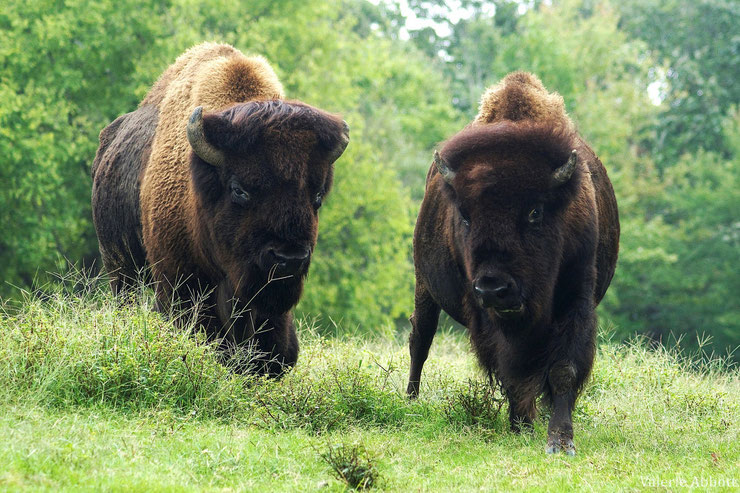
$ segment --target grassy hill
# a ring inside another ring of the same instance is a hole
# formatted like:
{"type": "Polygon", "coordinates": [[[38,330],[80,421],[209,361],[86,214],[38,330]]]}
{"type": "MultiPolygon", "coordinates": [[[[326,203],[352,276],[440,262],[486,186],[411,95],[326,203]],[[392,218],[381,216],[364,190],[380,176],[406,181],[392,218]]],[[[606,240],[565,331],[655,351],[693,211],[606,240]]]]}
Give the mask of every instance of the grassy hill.
{"type": "Polygon", "coordinates": [[[546,409],[532,433],[516,435],[508,431],[506,406],[480,373],[463,335],[444,331],[437,336],[425,371],[420,400],[410,403],[404,395],[408,364],[405,336],[322,338],[305,322],[300,327],[302,351],[297,368],[278,382],[231,374],[201,336],[178,331],[151,310],[147,294],[133,305],[119,306],[102,291],[90,286],[77,294],[61,293],[41,298],[28,297],[21,306],[6,306],[0,313],[0,491],[344,491],[353,475],[375,490],[399,491],[592,490],[674,490],[688,487],[736,490],[740,485],[740,382],[737,370],[705,357],[697,363],[668,350],[649,350],[639,343],[621,345],[601,343],[592,379],[577,404],[574,419],[578,456],[545,456],[546,409]]]}

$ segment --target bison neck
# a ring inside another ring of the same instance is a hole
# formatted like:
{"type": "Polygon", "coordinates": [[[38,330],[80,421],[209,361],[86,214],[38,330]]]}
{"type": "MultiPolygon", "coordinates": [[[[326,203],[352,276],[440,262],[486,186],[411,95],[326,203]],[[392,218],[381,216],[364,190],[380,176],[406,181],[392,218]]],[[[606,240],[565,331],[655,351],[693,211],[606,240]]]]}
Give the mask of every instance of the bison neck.
{"type": "Polygon", "coordinates": [[[552,346],[557,343],[557,337],[551,333],[552,325],[546,322],[530,325],[497,319],[492,319],[487,312],[478,309],[478,315],[473,318],[468,325],[472,346],[483,368],[491,370],[500,378],[505,378],[510,373],[520,375],[538,374],[537,369],[548,367],[550,363],[548,355],[552,346]]]}
{"type": "Polygon", "coordinates": [[[196,218],[198,220],[187,222],[188,236],[192,239],[192,246],[191,254],[197,263],[210,279],[215,280],[221,279],[225,277],[224,271],[214,257],[213,253],[216,252],[216,240],[212,236],[210,226],[213,220],[205,212],[196,193],[192,188],[191,182],[186,207],[188,217],[196,218]]]}

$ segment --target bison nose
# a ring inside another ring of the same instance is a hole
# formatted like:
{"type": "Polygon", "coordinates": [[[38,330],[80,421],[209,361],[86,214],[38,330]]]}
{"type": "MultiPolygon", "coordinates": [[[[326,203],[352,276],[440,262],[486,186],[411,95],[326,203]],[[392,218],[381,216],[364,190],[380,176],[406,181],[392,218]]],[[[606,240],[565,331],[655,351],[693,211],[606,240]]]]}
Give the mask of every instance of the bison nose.
{"type": "Polygon", "coordinates": [[[474,283],[474,291],[479,303],[486,308],[492,308],[500,313],[517,312],[521,311],[522,305],[519,294],[519,290],[515,281],[510,276],[484,276],[477,279],[474,283]]]}
{"type": "Polygon", "coordinates": [[[282,276],[293,275],[302,271],[307,264],[310,256],[310,250],[307,248],[302,248],[284,249],[271,249],[267,252],[270,264],[275,267],[275,275],[282,276]]]}

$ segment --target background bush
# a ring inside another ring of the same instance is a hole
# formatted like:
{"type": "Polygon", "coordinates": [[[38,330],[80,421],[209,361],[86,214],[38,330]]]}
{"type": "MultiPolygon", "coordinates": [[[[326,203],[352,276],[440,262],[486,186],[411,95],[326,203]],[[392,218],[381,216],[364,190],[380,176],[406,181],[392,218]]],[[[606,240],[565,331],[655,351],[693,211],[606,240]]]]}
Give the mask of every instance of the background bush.
{"type": "Polygon", "coordinates": [[[9,0],[0,13],[0,255],[0,296],[15,297],[37,277],[57,271],[68,261],[90,265],[99,258],[90,216],[90,167],[100,129],[120,114],[133,110],[159,74],[184,50],[204,40],[228,41],[245,52],[264,54],[276,68],[288,95],[342,114],[352,127],[352,143],[337,165],[337,185],[322,212],[319,245],[299,312],[318,317],[317,330],[332,333],[337,325],[363,333],[404,323],[412,307],[411,234],[433,147],[471,120],[483,89],[512,70],[533,70],[550,90],[560,91],[574,120],[607,166],[619,199],[623,230],[621,254],[616,276],[601,310],[602,318],[613,322],[620,339],[638,331],[660,341],[674,335],[691,344],[699,334],[710,334],[718,352],[740,344],[739,290],[740,224],[736,219],[740,146],[739,83],[740,5],[727,0],[623,2],[587,0],[532,2],[465,0],[455,9],[442,0],[412,1],[402,9],[397,1],[332,0],[166,1],[9,0]]]}

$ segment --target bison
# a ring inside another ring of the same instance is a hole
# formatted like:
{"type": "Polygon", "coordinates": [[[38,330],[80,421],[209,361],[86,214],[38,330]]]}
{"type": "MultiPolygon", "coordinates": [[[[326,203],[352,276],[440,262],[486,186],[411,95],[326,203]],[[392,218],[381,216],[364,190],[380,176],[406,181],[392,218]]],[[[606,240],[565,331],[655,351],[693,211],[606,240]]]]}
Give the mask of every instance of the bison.
{"type": "Polygon", "coordinates": [[[185,52],[161,76],[136,110],[117,118],[100,133],[100,144],[92,168],[92,212],[104,266],[111,278],[114,294],[129,291],[144,268],[153,279],[158,310],[168,311],[175,305],[182,310],[202,302],[201,319],[208,333],[229,348],[249,341],[260,355],[255,372],[277,375],[297,361],[298,341],[290,310],[299,300],[317,238],[319,209],[332,185],[333,165],[349,144],[348,126],[341,118],[300,102],[283,100],[283,88],[265,58],[246,56],[227,44],[204,43],[185,52]]]}
{"type": "Polygon", "coordinates": [[[529,428],[535,417],[537,399],[542,395],[552,408],[546,451],[575,454],[571,416],[577,396],[592,368],[595,351],[596,326],[595,307],[603,297],[614,274],[618,251],[619,223],[615,195],[603,165],[572,125],[559,94],[548,93],[537,77],[519,71],[509,75],[483,95],[478,116],[473,123],[448,140],[434,156],[414,234],[415,301],[409,345],[411,361],[407,392],[412,398],[418,395],[422,369],[436,331],[441,308],[469,330],[472,346],[484,371],[500,382],[509,404],[509,418],[513,431],[529,428]]]}

